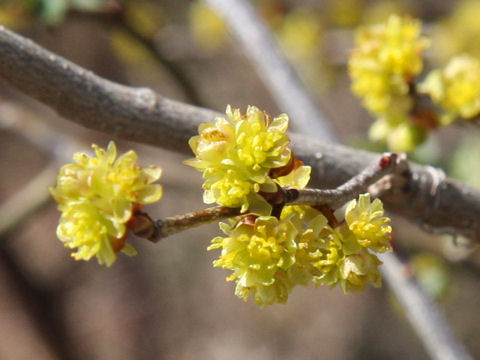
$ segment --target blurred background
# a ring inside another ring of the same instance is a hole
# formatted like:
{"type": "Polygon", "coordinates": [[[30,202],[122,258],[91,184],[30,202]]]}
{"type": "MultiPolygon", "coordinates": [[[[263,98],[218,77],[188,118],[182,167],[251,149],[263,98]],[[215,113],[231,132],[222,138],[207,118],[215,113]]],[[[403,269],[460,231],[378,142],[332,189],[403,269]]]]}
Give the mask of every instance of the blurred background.
{"type": "MultiPolygon", "coordinates": [[[[215,224],[177,234],[155,245],[139,239],[130,240],[140,253],[132,258],[120,256],[112,268],[103,268],[95,262],[75,262],[54,234],[59,214],[46,188],[55,184],[55,173],[61,164],[69,162],[74,151],[90,151],[91,142],[104,147],[112,137],[76,126],[0,81],[0,350],[0,359],[259,359],[428,359],[427,355],[386,286],[346,296],[340,290],[296,288],[287,304],[262,308],[234,297],[233,284],[224,281],[229,272],[211,267],[217,253],[205,251],[211,239],[220,233],[215,224]]],[[[280,111],[236,42],[229,36],[225,25],[215,13],[200,2],[181,0],[0,0],[0,23],[30,38],[50,50],[106,78],[133,86],[148,86],[164,96],[224,112],[227,103],[243,109],[250,103],[277,115],[280,111]]],[[[395,1],[333,0],[317,1],[257,0],[253,2],[323,110],[327,114],[341,140],[348,145],[383,152],[382,145],[369,143],[366,135],[373,120],[351,93],[346,63],[353,44],[353,28],[385,20],[391,13],[406,14],[422,19],[425,33],[433,39],[426,59],[426,69],[445,64],[451,56],[465,52],[480,58],[480,1],[395,1]]],[[[406,271],[418,277],[423,287],[439,301],[456,333],[476,358],[480,358],[480,253],[474,248],[453,245],[453,238],[428,235],[403,220],[394,217],[394,240],[400,257],[407,262],[406,271]]],[[[181,164],[185,156],[115,139],[121,153],[133,147],[139,153],[140,163],[162,165],[163,201],[147,209],[153,216],[162,217],[203,208],[200,173],[181,164]]],[[[476,187],[480,186],[480,130],[468,125],[439,130],[409,156],[416,161],[442,167],[450,174],[476,187]]]]}

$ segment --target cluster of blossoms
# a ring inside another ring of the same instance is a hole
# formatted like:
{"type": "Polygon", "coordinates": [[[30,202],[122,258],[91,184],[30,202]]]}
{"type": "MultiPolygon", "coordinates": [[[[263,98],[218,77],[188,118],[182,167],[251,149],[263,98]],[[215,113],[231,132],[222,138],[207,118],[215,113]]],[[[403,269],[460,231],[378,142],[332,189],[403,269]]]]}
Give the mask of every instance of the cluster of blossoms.
{"type": "Polygon", "coordinates": [[[477,116],[480,112],[480,62],[476,59],[467,55],[461,55],[453,58],[443,69],[436,69],[430,72],[426,78],[419,86],[420,91],[429,95],[436,104],[441,107],[444,112],[440,118],[441,124],[448,125],[458,117],[469,119],[477,116]]]}
{"type": "MultiPolygon", "coordinates": [[[[381,263],[374,253],[390,251],[390,220],[383,216],[383,206],[380,200],[370,201],[369,193],[347,204],[343,221],[339,222],[331,209],[316,208],[311,206],[286,204],[286,188],[293,187],[298,191],[308,185],[311,169],[293,156],[286,133],[289,120],[286,114],[273,118],[251,105],[243,116],[238,109],[227,107],[226,118],[218,117],[214,123],[199,125],[199,135],[190,139],[190,145],[196,157],[185,162],[202,172],[204,177],[204,202],[240,209],[240,215],[219,226],[227,236],[213,239],[209,249],[221,249],[220,258],[214,262],[214,266],[232,270],[228,280],[236,281],[236,295],[246,300],[252,295],[258,304],[284,303],[295,286],[308,284],[334,286],[339,285],[345,293],[364,289],[368,283],[379,287],[381,279],[378,267],[381,263]]],[[[142,205],[158,201],[162,194],[161,186],[153,183],[159,179],[161,171],[158,167],[142,167],[136,164],[137,156],[132,150],[117,158],[115,143],[110,142],[106,151],[93,144],[95,158],[80,152],[74,155],[75,162],[62,167],[55,188],[50,189],[62,213],[56,233],[68,248],[77,249],[72,255],[77,260],[88,260],[95,256],[100,264],[112,265],[119,250],[131,256],[136,251],[125,241],[129,230],[142,236],[144,228],[138,224],[145,214],[138,212],[142,205]]],[[[157,229],[157,225],[150,221],[148,226],[157,229]]]]}
{"type": "Polygon", "coordinates": [[[322,42],[322,34],[321,21],[319,21],[318,15],[307,9],[297,8],[285,15],[281,26],[278,31],[278,37],[281,43],[282,47],[286,50],[286,54],[290,57],[297,60],[304,60],[311,59],[317,56],[322,42]]]}
{"type": "Polygon", "coordinates": [[[421,31],[421,25],[419,21],[408,18],[392,15],[385,23],[361,28],[357,30],[355,40],[355,48],[352,53],[349,62],[349,70],[352,81],[352,91],[358,96],[362,98],[365,107],[378,118],[371,130],[370,135],[372,139],[386,141],[393,151],[406,151],[411,149],[424,139],[424,130],[410,121],[410,114],[413,104],[409,93],[413,78],[423,70],[422,52],[429,46],[428,40],[420,35],[421,31]]]}
{"type": "Polygon", "coordinates": [[[243,215],[219,226],[228,237],[216,237],[208,249],[222,249],[219,259],[214,262],[215,266],[234,271],[226,280],[236,281],[236,295],[246,300],[251,293],[258,304],[284,303],[294,286],[310,284],[334,286],[339,284],[345,292],[364,289],[367,282],[379,287],[381,279],[377,268],[381,263],[372,252],[383,252],[391,249],[389,244],[391,228],[388,224],[389,219],[383,216],[383,204],[377,199],[371,204],[369,194],[360,196],[358,203],[354,200],[348,204],[343,225],[333,226],[321,212],[309,206],[284,206],[279,216],[273,216],[266,194],[278,192],[278,186],[292,186],[300,189],[305,187],[310,177],[310,168],[306,166],[289,166],[292,162],[297,163],[290,149],[287,134],[288,118],[285,114],[273,119],[255,107],[249,107],[245,115],[228,107],[226,112],[229,120],[217,118],[215,124],[202,124],[199,129],[199,135],[192,138],[190,144],[197,158],[186,162],[204,173],[204,200],[208,203],[214,202],[229,207],[241,207],[243,215]]]}
{"type": "Polygon", "coordinates": [[[126,243],[127,229],[128,222],[139,208],[143,205],[158,201],[162,195],[162,189],[160,185],[152,183],[158,180],[161,174],[161,168],[153,166],[143,167],[136,164],[137,156],[134,151],[130,151],[117,158],[117,151],[114,143],[110,142],[106,150],[93,145],[96,157],[90,157],[84,153],[76,153],[74,157],[75,163],[71,163],[62,167],[58,176],[56,187],[50,189],[52,195],[59,204],[59,209],[62,213],[56,234],[66,247],[78,250],[71,255],[77,260],[88,260],[95,256],[100,264],[111,266],[116,258],[116,253],[120,251],[128,255],[132,255],[136,253],[133,247],[126,243]]]}
{"type": "Polygon", "coordinates": [[[227,41],[227,28],[221,17],[209,6],[201,1],[195,0],[190,4],[189,19],[189,25],[192,38],[198,46],[198,47],[207,52],[214,53],[220,50],[227,41]]]}
{"type": "Polygon", "coordinates": [[[291,291],[295,286],[308,284],[334,286],[339,285],[345,293],[361,290],[369,283],[377,287],[381,285],[381,278],[378,267],[381,263],[373,252],[384,252],[390,250],[390,238],[391,228],[388,224],[389,219],[383,216],[383,205],[377,198],[372,204],[368,193],[360,196],[359,201],[353,200],[348,204],[345,216],[345,222],[337,227],[331,226],[321,212],[308,206],[285,206],[279,219],[272,216],[249,217],[232,220],[230,224],[221,224],[221,228],[227,236],[214,238],[209,249],[222,249],[219,259],[214,262],[214,266],[234,270],[227,280],[236,282],[235,294],[246,301],[252,292],[257,305],[266,305],[277,303],[285,303],[291,291]]]}
{"type": "Polygon", "coordinates": [[[242,213],[247,211],[265,215],[270,215],[272,207],[260,193],[276,193],[279,186],[305,187],[309,179],[310,167],[300,165],[284,176],[281,171],[271,171],[277,169],[289,168],[289,163],[293,160],[286,131],[288,127],[288,116],[284,114],[272,119],[269,115],[252,106],[248,107],[246,114],[242,115],[238,109],[233,110],[229,105],[226,111],[228,120],[222,117],[217,118],[215,124],[202,124],[199,128],[199,135],[191,138],[189,144],[196,157],[184,162],[203,173],[204,181],[204,202],[208,204],[215,203],[229,207],[241,207],[242,213]]]}

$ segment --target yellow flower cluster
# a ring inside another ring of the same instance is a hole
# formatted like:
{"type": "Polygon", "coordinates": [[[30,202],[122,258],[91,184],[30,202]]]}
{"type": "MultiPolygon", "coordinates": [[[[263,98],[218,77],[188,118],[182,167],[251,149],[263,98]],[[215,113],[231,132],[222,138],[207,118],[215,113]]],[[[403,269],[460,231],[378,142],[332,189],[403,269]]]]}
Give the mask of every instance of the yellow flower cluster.
{"type": "Polygon", "coordinates": [[[358,202],[353,199],[347,206],[345,213],[345,219],[349,229],[355,236],[360,245],[377,252],[385,252],[391,250],[390,242],[386,240],[393,229],[388,225],[390,219],[382,216],[384,212],[382,203],[379,199],[375,199],[372,204],[369,194],[360,195],[358,202]]]}
{"type": "Polygon", "coordinates": [[[352,91],[363,100],[364,106],[379,119],[371,136],[376,140],[386,140],[394,151],[410,150],[408,141],[394,143],[393,140],[401,134],[409,140],[421,137],[408,133],[423,130],[412,125],[402,127],[398,135],[393,135],[394,130],[401,125],[409,122],[408,115],[412,105],[409,95],[409,85],[413,77],[419,74],[423,69],[422,54],[429,44],[426,38],[420,36],[421,28],[420,22],[409,18],[392,15],[385,23],[364,27],[357,30],[355,40],[355,48],[352,53],[349,62],[349,70],[352,81],[352,91]],[[408,137],[401,133],[407,133],[408,137]]]}
{"type": "Polygon", "coordinates": [[[115,262],[117,252],[121,251],[129,255],[135,254],[135,249],[126,243],[127,224],[133,213],[143,205],[158,201],[162,195],[162,189],[160,185],[152,183],[158,180],[161,174],[161,168],[152,166],[143,168],[136,164],[137,156],[134,151],[129,151],[118,158],[115,144],[110,142],[106,150],[100,148],[96,145],[92,146],[95,151],[95,157],[90,157],[84,153],[75,153],[74,158],[75,162],[63,166],[58,176],[56,187],[50,189],[52,195],[59,204],[59,209],[62,213],[57,230],[57,235],[67,248],[78,249],[71,255],[77,260],[88,260],[95,256],[100,264],[110,266],[115,262]]]}
{"type": "Polygon", "coordinates": [[[437,63],[445,64],[451,57],[466,53],[480,60],[480,47],[477,40],[480,36],[480,23],[477,16],[480,12],[480,2],[477,0],[463,0],[452,3],[454,7],[447,18],[435,23],[432,34],[433,40],[433,48],[431,54],[434,59],[437,63]]]}
{"type": "Polygon", "coordinates": [[[222,248],[222,253],[219,259],[214,262],[214,266],[235,270],[227,279],[229,281],[236,280],[236,287],[235,294],[239,297],[247,300],[251,290],[255,290],[255,302],[264,305],[276,302],[286,302],[290,288],[286,272],[295,262],[295,254],[297,230],[291,222],[279,220],[272,216],[261,216],[256,219],[254,225],[240,222],[233,225],[221,224],[221,228],[229,237],[218,237],[212,240],[212,244],[208,249],[222,248]]]}
{"type": "Polygon", "coordinates": [[[234,270],[227,280],[236,282],[235,294],[246,301],[252,292],[257,305],[265,305],[286,302],[291,291],[296,285],[306,285],[311,282],[316,285],[340,286],[344,292],[363,290],[368,283],[378,287],[382,283],[378,267],[381,263],[373,252],[384,252],[390,250],[390,239],[391,227],[387,224],[390,220],[383,216],[383,206],[378,198],[371,204],[369,194],[360,195],[359,202],[354,200],[348,204],[345,216],[346,223],[335,228],[329,225],[327,219],[319,211],[307,206],[285,206],[280,218],[269,216],[256,217],[255,222],[241,219],[230,224],[221,224],[221,228],[227,236],[214,238],[208,250],[222,248],[220,258],[214,262],[214,266],[234,270]]]}
{"type": "Polygon", "coordinates": [[[218,52],[226,42],[227,38],[227,28],[222,18],[209,6],[198,0],[191,2],[189,14],[189,25],[192,38],[199,47],[207,52],[211,53],[218,52]]]}
{"type": "Polygon", "coordinates": [[[436,69],[430,72],[424,81],[419,87],[419,91],[429,94],[433,101],[443,109],[444,113],[441,118],[442,124],[446,125],[454,121],[456,117],[460,117],[468,119],[477,116],[480,112],[480,62],[476,59],[467,55],[461,55],[453,58],[443,69],[436,69]]]}
{"type": "Polygon", "coordinates": [[[286,14],[283,20],[282,26],[278,30],[278,37],[282,46],[289,57],[296,60],[305,60],[312,59],[319,54],[318,53],[323,41],[321,23],[318,16],[310,10],[299,7],[286,14]]]}
{"type": "Polygon", "coordinates": [[[272,175],[271,170],[284,167],[292,160],[292,156],[286,131],[288,126],[288,116],[284,114],[272,119],[269,115],[252,106],[248,106],[246,114],[242,115],[238,109],[233,110],[229,105],[226,111],[227,119],[221,117],[217,118],[215,124],[206,123],[199,126],[199,135],[191,138],[189,144],[196,157],[184,162],[203,173],[204,180],[204,202],[208,204],[216,203],[229,207],[241,207],[242,213],[247,211],[262,215],[271,215],[271,206],[258,192],[277,193],[278,185],[283,186],[289,185],[303,188],[308,182],[310,174],[310,167],[304,166],[298,167],[288,174],[278,177],[272,175]]]}

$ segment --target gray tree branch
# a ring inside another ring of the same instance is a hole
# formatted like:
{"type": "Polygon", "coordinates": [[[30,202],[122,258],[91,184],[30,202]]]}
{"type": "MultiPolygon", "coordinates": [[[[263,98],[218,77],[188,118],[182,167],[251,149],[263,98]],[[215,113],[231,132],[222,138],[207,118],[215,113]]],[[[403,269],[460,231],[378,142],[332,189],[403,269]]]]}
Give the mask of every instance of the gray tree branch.
{"type": "MultiPolygon", "coordinates": [[[[86,127],[126,139],[154,145],[174,151],[191,154],[187,142],[190,137],[195,134],[199,123],[211,121],[220,114],[214,111],[181,103],[161,96],[147,88],[133,88],[109,81],[42,48],[31,41],[0,26],[0,77],[13,87],[47,105],[64,117],[86,127]]],[[[461,234],[475,241],[480,241],[480,193],[456,181],[443,177],[440,170],[410,163],[410,172],[406,173],[402,186],[395,186],[382,197],[388,210],[407,218],[432,231],[461,234]]],[[[311,187],[333,188],[345,182],[377,160],[379,155],[291,133],[292,145],[297,156],[313,167],[311,187]]]]}

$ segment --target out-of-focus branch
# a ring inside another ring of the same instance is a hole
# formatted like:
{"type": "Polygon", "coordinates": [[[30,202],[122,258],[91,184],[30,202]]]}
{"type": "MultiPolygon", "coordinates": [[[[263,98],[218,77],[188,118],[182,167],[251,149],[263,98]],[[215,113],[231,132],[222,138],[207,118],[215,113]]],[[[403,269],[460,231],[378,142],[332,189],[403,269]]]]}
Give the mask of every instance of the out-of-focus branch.
{"type": "Polygon", "coordinates": [[[6,273],[11,281],[11,286],[17,294],[20,302],[28,316],[32,319],[32,323],[45,343],[50,348],[56,359],[63,360],[75,360],[79,358],[76,354],[74,338],[66,325],[65,320],[66,316],[62,310],[61,303],[63,295],[63,286],[53,287],[42,286],[34,282],[19,263],[8,247],[4,238],[0,236],[0,264],[2,271],[6,273]]]}
{"type": "Polygon", "coordinates": [[[269,30],[261,20],[252,5],[241,0],[203,0],[221,14],[229,26],[230,30],[234,33],[244,49],[248,49],[245,53],[250,59],[255,67],[258,74],[263,80],[281,110],[287,112],[293,120],[294,129],[302,133],[316,133],[322,140],[334,141],[335,137],[330,123],[325,120],[325,116],[317,107],[312,97],[304,92],[302,82],[293,68],[281,54],[269,30]]]}
{"type": "Polygon", "coordinates": [[[384,264],[382,272],[391,289],[404,309],[409,309],[405,313],[411,323],[422,340],[428,353],[432,359],[441,360],[473,360],[464,347],[460,342],[456,341],[455,337],[439,308],[429,296],[421,288],[414,278],[408,276],[405,267],[396,256],[389,253],[378,255],[384,264]]]}
{"type": "Polygon", "coordinates": [[[199,94],[196,89],[178,65],[178,63],[167,58],[159,49],[156,45],[154,40],[147,37],[139,32],[130,24],[126,21],[124,12],[120,10],[119,11],[103,12],[95,12],[89,11],[85,12],[79,11],[71,11],[69,16],[73,17],[90,18],[98,20],[107,25],[113,28],[124,31],[143,47],[161,67],[165,68],[182,89],[186,100],[190,103],[196,105],[200,105],[202,102],[199,94]]]}
{"type": "MultiPolygon", "coordinates": [[[[0,26],[0,76],[12,86],[46,104],[66,118],[84,126],[126,139],[151,144],[189,155],[188,139],[196,133],[199,123],[212,121],[219,113],[214,111],[177,102],[158,95],[150,89],[128,87],[104,79],[42,48],[30,41],[0,26]]],[[[391,191],[382,197],[389,210],[432,230],[461,234],[475,241],[480,241],[480,223],[477,218],[480,211],[480,193],[460,183],[442,176],[442,172],[434,168],[410,164],[410,169],[403,174],[399,174],[401,186],[393,186],[391,191]]],[[[313,168],[311,187],[334,188],[353,177],[376,160],[379,155],[291,133],[292,144],[295,154],[313,168]]]]}
{"type": "Polygon", "coordinates": [[[58,163],[53,163],[49,165],[31,180],[21,189],[4,202],[0,204],[0,236],[11,230],[26,217],[45,204],[52,199],[48,191],[48,187],[54,185],[58,169],[58,163]]]}

